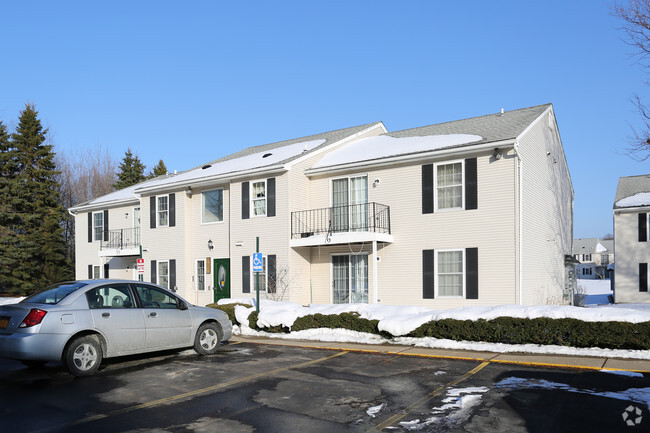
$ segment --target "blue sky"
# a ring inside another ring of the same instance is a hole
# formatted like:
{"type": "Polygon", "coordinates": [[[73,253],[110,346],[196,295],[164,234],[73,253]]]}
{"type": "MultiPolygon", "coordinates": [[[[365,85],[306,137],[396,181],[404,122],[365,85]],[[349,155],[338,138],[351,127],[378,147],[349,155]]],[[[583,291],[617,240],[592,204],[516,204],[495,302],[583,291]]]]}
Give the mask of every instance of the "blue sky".
{"type": "Polygon", "coordinates": [[[610,15],[610,1],[592,0],[530,2],[514,1],[295,1],[165,1],[60,2],[24,0],[0,3],[2,54],[0,73],[0,119],[12,127],[27,100],[35,104],[45,126],[49,128],[55,149],[69,150],[104,145],[119,161],[130,146],[150,169],[162,157],[169,170],[184,170],[247,147],[381,120],[392,131],[553,102],[575,190],[574,237],[597,237],[612,232],[612,206],[619,177],[650,173],[650,162],[637,162],[624,154],[632,127],[641,125],[630,98],[647,95],[646,77],[623,40],[619,21],[610,15]]]}

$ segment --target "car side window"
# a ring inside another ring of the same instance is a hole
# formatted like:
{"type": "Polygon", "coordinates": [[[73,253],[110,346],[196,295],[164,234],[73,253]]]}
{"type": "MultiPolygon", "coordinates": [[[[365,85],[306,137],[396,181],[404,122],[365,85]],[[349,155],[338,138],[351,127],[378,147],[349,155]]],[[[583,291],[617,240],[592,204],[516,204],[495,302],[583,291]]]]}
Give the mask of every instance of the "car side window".
{"type": "Polygon", "coordinates": [[[178,301],[179,300],[163,289],[156,288],[151,286],[141,285],[136,285],[136,290],[144,308],[155,308],[174,309],[178,309],[178,301]]]}
{"type": "Polygon", "coordinates": [[[114,309],[119,308],[134,308],[135,304],[130,291],[128,285],[124,284],[118,284],[114,285],[109,285],[90,290],[86,294],[90,309],[105,308],[110,308],[114,309]]]}

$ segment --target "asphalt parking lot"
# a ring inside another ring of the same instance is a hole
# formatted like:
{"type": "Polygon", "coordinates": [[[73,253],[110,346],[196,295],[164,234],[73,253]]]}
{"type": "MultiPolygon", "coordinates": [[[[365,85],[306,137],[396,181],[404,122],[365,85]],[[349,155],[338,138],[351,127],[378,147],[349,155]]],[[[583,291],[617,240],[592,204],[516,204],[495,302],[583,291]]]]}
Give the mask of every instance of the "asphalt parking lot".
{"type": "Polygon", "coordinates": [[[637,373],[614,374],[591,370],[534,367],[479,361],[368,353],[351,350],[329,350],[240,342],[225,345],[216,356],[202,357],[191,351],[165,353],[150,357],[132,357],[106,362],[98,374],[85,378],[75,378],[67,374],[61,365],[54,363],[40,369],[29,369],[14,361],[0,360],[0,426],[4,432],[274,432],[456,431],[479,432],[648,431],[650,427],[650,376],[637,373]]]}

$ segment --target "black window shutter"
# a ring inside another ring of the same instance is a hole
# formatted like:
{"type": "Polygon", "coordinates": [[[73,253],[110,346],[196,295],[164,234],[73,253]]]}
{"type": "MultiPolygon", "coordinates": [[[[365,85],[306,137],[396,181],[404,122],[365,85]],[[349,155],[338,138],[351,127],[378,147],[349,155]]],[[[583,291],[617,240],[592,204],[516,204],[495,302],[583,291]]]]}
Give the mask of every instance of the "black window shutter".
{"type": "Polygon", "coordinates": [[[249,219],[249,205],[250,207],[249,198],[249,182],[242,182],[242,219],[249,219]]]}
{"type": "Polygon", "coordinates": [[[479,299],[478,288],[478,248],[467,248],[465,252],[466,262],[466,299],[479,299]]]}
{"type": "Polygon", "coordinates": [[[93,265],[88,265],[88,279],[93,279],[93,265]]]}
{"type": "Polygon", "coordinates": [[[170,261],[169,259],[169,289],[173,291],[175,291],[176,283],[176,261],[175,259],[171,259],[170,261]]]}
{"type": "Polygon", "coordinates": [[[423,299],[433,299],[435,292],[434,283],[435,279],[434,260],[434,250],[423,250],[422,254],[423,284],[423,299]]]}
{"type": "Polygon", "coordinates": [[[169,227],[174,227],[175,225],[175,194],[173,194],[175,193],[169,194],[169,200],[168,198],[169,206],[169,227]]]}
{"type": "Polygon", "coordinates": [[[104,278],[107,279],[109,278],[109,264],[107,263],[105,264],[104,265],[104,278]]]}
{"type": "Polygon", "coordinates": [[[88,241],[89,243],[93,242],[93,217],[92,212],[89,212],[88,215],[88,241]]]}
{"type": "Polygon", "coordinates": [[[276,216],[276,182],[275,178],[268,178],[267,181],[267,217],[272,217],[276,216]]]}
{"type": "Polygon", "coordinates": [[[434,200],[433,181],[433,164],[422,165],[422,213],[425,214],[433,213],[434,209],[434,205],[433,198],[434,200]]]}
{"type": "Polygon", "coordinates": [[[477,184],[477,158],[469,158],[465,160],[465,209],[470,210],[478,208],[478,199],[477,195],[478,191],[477,184]]]}
{"type": "Polygon", "coordinates": [[[641,242],[647,242],[647,213],[639,213],[638,216],[638,241],[641,242]]]}
{"type": "Polygon", "coordinates": [[[109,218],[108,214],[108,210],[104,210],[103,213],[103,238],[104,242],[108,242],[109,238],[109,229],[108,218],[109,218]]]}
{"type": "Polygon", "coordinates": [[[268,276],[267,274],[268,282],[267,289],[268,293],[276,293],[276,288],[277,268],[276,270],[277,262],[276,255],[267,255],[267,270],[268,276]]]}
{"type": "Polygon", "coordinates": [[[250,293],[250,256],[242,256],[242,293],[250,293]]]}
{"type": "Polygon", "coordinates": [[[156,267],[157,265],[156,260],[151,260],[151,282],[155,284],[157,283],[157,271],[156,267]]]}
{"type": "Polygon", "coordinates": [[[157,197],[154,196],[150,197],[150,228],[156,228],[156,210],[157,212],[156,205],[156,198],[157,197]]]}
{"type": "Polygon", "coordinates": [[[647,278],[648,274],[648,264],[646,263],[639,263],[639,292],[648,292],[648,282],[647,278]]]}

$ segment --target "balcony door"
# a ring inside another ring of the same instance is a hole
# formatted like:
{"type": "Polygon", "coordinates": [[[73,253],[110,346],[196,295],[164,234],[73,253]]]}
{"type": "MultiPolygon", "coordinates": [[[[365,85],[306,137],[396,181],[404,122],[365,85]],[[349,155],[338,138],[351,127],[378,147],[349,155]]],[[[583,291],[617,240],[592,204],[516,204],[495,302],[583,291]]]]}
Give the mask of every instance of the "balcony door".
{"type": "Polygon", "coordinates": [[[368,230],[368,183],[367,176],[351,177],[332,179],[332,232],[363,231],[368,230]]]}
{"type": "Polygon", "coordinates": [[[347,303],[368,303],[368,256],[364,254],[359,255],[332,255],[332,300],[334,304],[347,303]]]}

